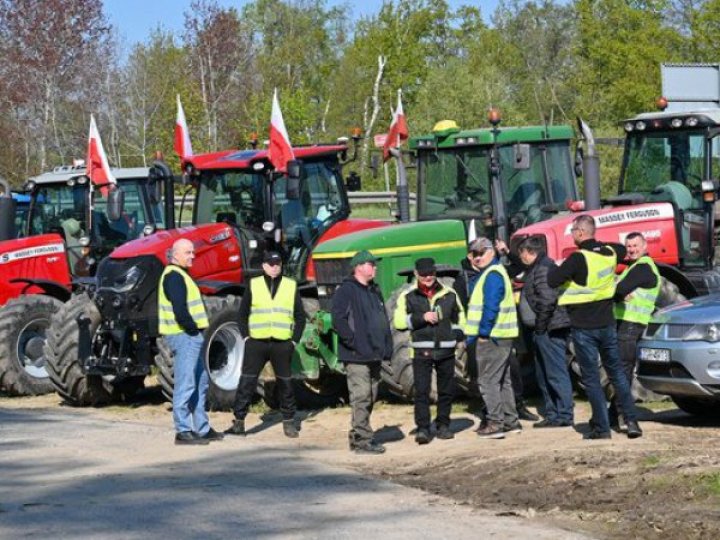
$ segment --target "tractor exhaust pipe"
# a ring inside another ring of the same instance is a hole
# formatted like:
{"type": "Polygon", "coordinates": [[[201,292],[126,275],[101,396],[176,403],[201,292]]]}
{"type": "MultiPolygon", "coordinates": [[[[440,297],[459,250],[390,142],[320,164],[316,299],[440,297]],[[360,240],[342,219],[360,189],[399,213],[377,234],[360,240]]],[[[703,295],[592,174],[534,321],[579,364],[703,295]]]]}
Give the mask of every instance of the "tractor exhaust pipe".
{"type": "Polygon", "coordinates": [[[16,208],[17,206],[16,202],[12,197],[11,187],[8,181],[0,176],[0,187],[3,191],[0,201],[0,241],[13,239],[17,237],[17,231],[15,225],[16,208]]]}
{"type": "Polygon", "coordinates": [[[579,129],[585,141],[586,148],[586,152],[583,156],[582,167],[584,182],[584,190],[585,210],[596,210],[601,208],[600,177],[600,162],[599,157],[596,152],[594,137],[590,128],[580,117],[577,118],[579,129]]]}
{"type": "Polygon", "coordinates": [[[391,155],[396,158],[396,161],[398,169],[397,192],[397,197],[399,217],[401,222],[410,222],[409,188],[407,180],[406,169],[403,162],[400,149],[392,147],[390,149],[391,155]]]}

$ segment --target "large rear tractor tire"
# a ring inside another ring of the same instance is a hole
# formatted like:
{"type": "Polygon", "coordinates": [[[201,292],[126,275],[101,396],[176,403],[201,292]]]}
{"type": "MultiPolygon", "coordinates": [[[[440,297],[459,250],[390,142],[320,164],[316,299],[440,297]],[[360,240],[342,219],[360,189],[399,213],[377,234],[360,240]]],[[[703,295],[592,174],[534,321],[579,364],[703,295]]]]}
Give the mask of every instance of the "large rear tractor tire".
{"type": "MultiPolygon", "coordinates": [[[[225,411],[232,409],[241,372],[244,353],[244,339],[240,333],[237,321],[241,297],[233,296],[225,297],[204,297],[210,325],[204,332],[204,343],[202,353],[210,378],[207,400],[207,407],[211,410],[225,411]]],[[[174,381],[174,356],[167,342],[161,337],[158,341],[158,353],[155,360],[159,370],[158,377],[163,393],[168,400],[172,401],[174,381]]]]}
{"type": "Polygon", "coordinates": [[[63,306],[61,301],[52,297],[38,294],[19,297],[8,302],[0,311],[0,387],[10,395],[23,396],[47,394],[55,391],[47,372],[44,346],[51,319],[63,306]]]}
{"type": "Polygon", "coordinates": [[[112,383],[101,376],[85,374],[79,361],[79,327],[77,321],[78,316],[83,315],[89,318],[91,336],[95,333],[101,321],[101,316],[94,303],[85,292],[75,295],[53,316],[44,349],[47,361],[47,370],[54,388],[67,403],[76,406],[97,406],[111,403],[120,397],[114,390],[112,383]]]}

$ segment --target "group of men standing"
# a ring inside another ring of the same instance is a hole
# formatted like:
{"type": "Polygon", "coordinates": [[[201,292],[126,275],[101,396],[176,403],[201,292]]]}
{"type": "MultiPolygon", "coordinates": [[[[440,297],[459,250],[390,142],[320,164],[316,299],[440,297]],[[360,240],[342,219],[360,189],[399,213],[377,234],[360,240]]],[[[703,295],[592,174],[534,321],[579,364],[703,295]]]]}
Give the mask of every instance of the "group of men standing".
{"type": "MultiPolygon", "coordinates": [[[[449,419],[454,393],[455,360],[458,344],[467,348],[469,367],[486,408],[477,433],[480,438],[497,439],[522,431],[513,382],[514,341],[521,336],[534,345],[537,381],[543,397],[542,416],[533,426],[539,429],[574,425],[572,388],[566,360],[567,343],[571,339],[593,415],[584,439],[608,439],[623,417],[628,438],[642,436],[631,391],[636,343],[649,321],[660,290],[660,276],[640,232],[628,235],[624,245],[597,242],[593,217],[582,214],[574,219],[570,232],[578,249],[558,266],[544,252],[544,242],[533,236],[521,241],[517,256],[509,254],[506,244],[479,237],[470,244],[463,270],[451,288],[438,280],[434,259],[422,258],[415,261],[414,282],[400,295],[391,321],[397,329],[409,331],[414,385],[415,441],[427,445],[433,438],[430,404],[432,373],[436,373],[437,411],[434,436],[440,439],[454,438],[449,419]],[[606,369],[615,394],[609,409],[600,380],[600,364],[606,369]],[[510,278],[524,281],[518,311],[510,278]],[[617,264],[628,265],[622,275],[616,278],[617,264]],[[504,265],[500,255],[508,255],[512,264],[504,265]]],[[[275,373],[285,436],[298,437],[290,364],[294,348],[302,335],[306,318],[295,280],[282,275],[282,262],[278,252],[268,252],[263,259],[263,275],[251,279],[238,311],[240,330],[245,339],[245,355],[234,407],[235,420],[225,434],[245,435],[245,419],[263,367],[270,361],[275,373]]],[[[359,251],[350,259],[351,273],[336,291],[332,308],[332,324],[338,336],[338,355],[346,370],[351,409],[350,449],[358,453],[380,454],[386,449],[373,438],[370,418],[379,387],[382,362],[393,357],[393,339],[383,297],[374,281],[378,259],[367,251],[359,251]]],[[[199,289],[187,272],[195,256],[191,241],[176,241],[159,285],[159,329],[175,354],[173,410],[177,444],[204,444],[224,437],[210,426],[204,404],[209,380],[201,358],[202,330],[209,326],[199,289]]]]}

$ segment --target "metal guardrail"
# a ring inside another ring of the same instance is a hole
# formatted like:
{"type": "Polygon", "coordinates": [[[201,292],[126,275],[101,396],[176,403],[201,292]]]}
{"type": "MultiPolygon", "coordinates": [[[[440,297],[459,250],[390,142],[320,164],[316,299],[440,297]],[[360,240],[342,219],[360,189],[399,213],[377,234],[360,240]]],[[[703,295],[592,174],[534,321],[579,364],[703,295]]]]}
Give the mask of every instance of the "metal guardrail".
{"type": "MultiPolygon", "coordinates": [[[[378,204],[397,203],[397,193],[394,191],[380,191],[376,192],[362,191],[356,192],[349,192],[348,197],[350,204],[378,204]]],[[[185,205],[191,208],[194,204],[194,197],[189,197],[185,199],[185,205]]],[[[417,196],[415,192],[410,192],[409,197],[411,205],[415,203],[417,196]]],[[[178,209],[180,205],[180,200],[177,200],[175,205],[178,209]]]]}

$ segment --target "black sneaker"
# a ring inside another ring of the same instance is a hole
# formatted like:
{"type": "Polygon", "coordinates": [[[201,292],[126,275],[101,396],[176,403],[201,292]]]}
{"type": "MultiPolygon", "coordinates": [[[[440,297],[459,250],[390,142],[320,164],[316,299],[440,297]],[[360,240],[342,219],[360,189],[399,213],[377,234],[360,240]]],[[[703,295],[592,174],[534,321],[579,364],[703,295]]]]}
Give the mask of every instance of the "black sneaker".
{"type": "Polygon", "coordinates": [[[594,440],[607,439],[611,439],[611,431],[603,432],[592,430],[589,432],[584,434],[583,437],[584,440],[594,440]]]}
{"type": "Polygon", "coordinates": [[[201,436],[203,439],[207,439],[209,441],[219,441],[224,439],[224,434],[218,432],[211,427],[210,427],[208,432],[201,436]]]}
{"type": "Polygon", "coordinates": [[[627,427],[627,438],[633,439],[641,437],[643,433],[637,421],[629,421],[626,423],[627,427]]]}
{"type": "Polygon", "coordinates": [[[506,433],[513,433],[518,434],[522,433],[523,428],[522,427],[521,422],[517,421],[514,424],[510,425],[504,425],[502,430],[506,433]]]}
{"type": "Polygon", "coordinates": [[[291,438],[299,438],[299,433],[295,424],[295,420],[283,420],[283,431],[286,437],[291,438]]]}
{"type": "Polygon", "coordinates": [[[352,446],[351,449],[354,453],[359,454],[371,454],[376,455],[385,453],[386,450],[384,446],[380,444],[373,442],[352,446]]]}
{"type": "Polygon", "coordinates": [[[175,445],[205,445],[209,444],[209,440],[202,437],[191,431],[182,432],[176,433],[175,440],[175,445]]]}
{"type": "Polygon", "coordinates": [[[455,435],[453,431],[446,425],[442,424],[437,427],[437,431],[436,436],[438,439],[445,440],[453,439],[455,435]]]}
{"type": "Polygon", "coordinates": [[[516,408],[519,419],[522,420],[534,422],[540,420],[540,417],[529,410],[523,401],[521,401],[516,404],[516,408]]]}
{"type": "Polygon", "coordinates": [[[228,435],[245,436],[246,434],[245,427],[245,423],[244,419],[235,419],[231,427],[227,429],[224,433],[228,435]]]}
{"type": "Polygon", "coordinates": [[[416,443],[420,445],[424,445],[429,443],[431,439],[430,434],[428,430],[424,428],[419,428],[416,433],[415,438],[416,443]]]}
{"type": "Polygon", "coordinates": [[[573,425],[571,421],[557,420],[552,420],[544,419],[540,421],[533,424],[533,428],[552,428],[569,427],[573,425]]]}

